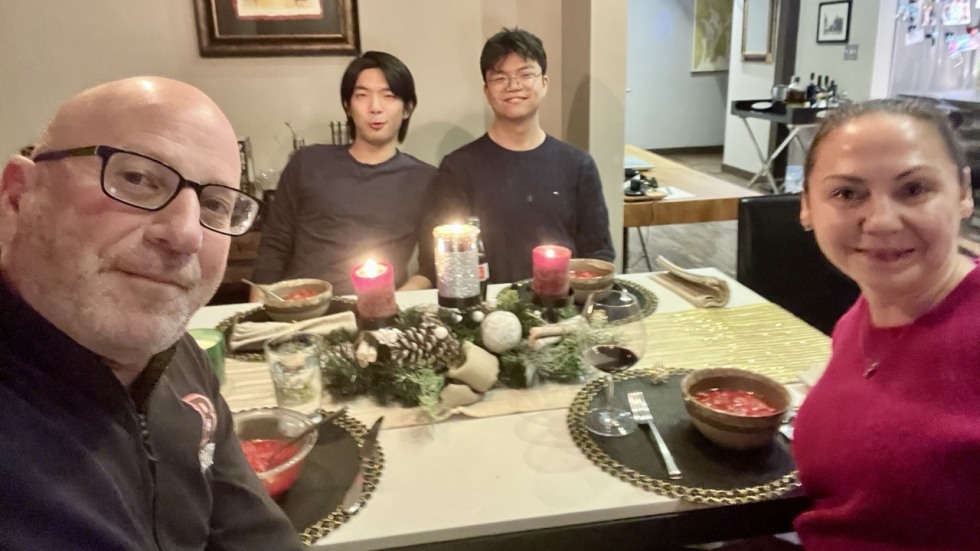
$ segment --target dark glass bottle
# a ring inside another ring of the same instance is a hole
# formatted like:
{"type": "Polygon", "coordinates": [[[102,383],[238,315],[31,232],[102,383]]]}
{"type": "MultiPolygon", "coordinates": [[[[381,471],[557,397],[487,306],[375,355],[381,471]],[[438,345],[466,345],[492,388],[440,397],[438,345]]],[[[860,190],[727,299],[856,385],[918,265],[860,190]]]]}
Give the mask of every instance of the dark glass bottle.
{"type": "Polygon", "coordinates": [[[837,106],[839,101],[838,94],[838,86],[836,81],[832,81],[829,87],[828,96],[828,106],[837,106]]]}
{"type": "Polygon", "coordinates": [[[809,83],[806,89],[806,98],[809,104],[813,106],[816,101],[817,88],[817,84],[815,82],[815,73],[811,73],[809,83]]]}
{"type": "MultiPolygon", "coordinates": [[[[489,277],[489,268],[482,236],[478,235],[477,240],[477,246],[479,258],[478,263],[478,275],[480,286],[481,297],[485,302],[487,295],[487,289],[489,277]]],[[[479,217],[472,216],[467,219],[468,224],[479,228],[480,224],[479,217]]]]}

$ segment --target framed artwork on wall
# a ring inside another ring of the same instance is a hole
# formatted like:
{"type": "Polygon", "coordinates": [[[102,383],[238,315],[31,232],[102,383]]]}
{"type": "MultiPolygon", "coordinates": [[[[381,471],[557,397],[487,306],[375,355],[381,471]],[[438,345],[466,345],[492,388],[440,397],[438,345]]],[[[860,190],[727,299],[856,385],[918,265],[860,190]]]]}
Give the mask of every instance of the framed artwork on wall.
{"type": "Polygon", "coordinates": [[[200,56],[205,57],[262,57],[271,56],[358,55],[360,49],[357,19],[356,0],[194,0],[200,56]]]}
{"type": "Polygon", "coordinates": [[[851,1],[840,1],[826,2],[819,4],[817,34],[817,43],[847,43],[849,38],[851,1]]]}
{"type": "Polygon", "coordinates": [[[695,10],[691,72],[704,72],[727,71],[729,67],[729,52],[730,48],[733,4],[733,0],[695,0],[695,10]]]}

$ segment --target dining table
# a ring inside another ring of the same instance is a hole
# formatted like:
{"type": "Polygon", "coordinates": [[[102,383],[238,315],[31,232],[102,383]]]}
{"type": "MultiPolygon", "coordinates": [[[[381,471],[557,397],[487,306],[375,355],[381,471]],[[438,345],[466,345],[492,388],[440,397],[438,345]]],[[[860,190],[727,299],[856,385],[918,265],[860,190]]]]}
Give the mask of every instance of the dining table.
{"type": "MultiPolygon", "coordinates": [[[[314,549],[345,550],[386,549],[444,550],[523,549],[669,549],[677,546],[791,531],[793,518],[808,506],[808,499],[797,489],[774,498],[735,504],[697,503],[656,493],[603,470],[586,457],[573,438],[568,421],[570,401],[583,385],[579,384],[555,385],[550,399],[536,402],[536,390],[490,390],[485,401],[499,392],[508,394],[517,406],[510,411],[471,416],[460,414],[435,422],[397,422],[380,430],[379,443],[384,455],[384,469],[372,496],[356,514],[313,544],[314,549]]],[[[697,323],[706,328],[713,316],[743,312],[750,320],[758,308],[779,316],[772,331],[752,330],[764,334],[728,340],[727,348],[745,355],[748,341],[757,342],[748,363],[818,367],[829,357],[829,339],[718,270],[704,267],[693,272],[723,278],[731,291],[728,304],[722,309],[699,309],[645,273],[618,275],[617,280],[640,286],[656,299],[656,310],[648,318],[660,329],[648,331],[647,353],[634,370],[649,369],[656,361],[686,368],[713,367],[720,357],[708,351],[671,349],[677,341],[667,333],[697,323]]],[[[261,363],[227,361],[223,394],[232,410],[276,405],[271,380],[263,382],[261,363]],[[246,378],[258,379],[245,386],[246,378]]],[[[257,308],[257,304],[207,306],[192,316],[190,327],[215,327],[235,314],[257,308]]],[[[373,405],[366,398],[351,404],[350,416],[369,426],[382,413],[397,420],[397,407],[373,405]]],[[[436,290],[397,292],[397,302],[402,309],[437,302],[436,290]]],[[[807,388],[791,371],[781,377],[796,397],[802,396],[807,388]]],[[[491,285],[488,294],[491,304],[495,295],[507,285],[491,285]]],[[[323,409],[338,407],[325,392],[323,409]]],[[[712,335],[712,339],[725,341],[726,335],[712,335]]]]}
{"type": "Polygon", "coordinates": [[[665,194],[652,197],[625,197],[623,209],[623,270],[627,271],[629,256],[629,228],[636,228],[643,249],[641,253],[646,261],[647,269],[654,269],[647,255],[643,228],[651,226],[728,221],[737,219],[739,200],[744,197],[758,196],[759,192],[712,176],[658,154],[627,144],[624,150],[625,157],[638,160],[644,166],[639,170],[643,175],[656,181],[659,189],[665,190],[665,194]]]}

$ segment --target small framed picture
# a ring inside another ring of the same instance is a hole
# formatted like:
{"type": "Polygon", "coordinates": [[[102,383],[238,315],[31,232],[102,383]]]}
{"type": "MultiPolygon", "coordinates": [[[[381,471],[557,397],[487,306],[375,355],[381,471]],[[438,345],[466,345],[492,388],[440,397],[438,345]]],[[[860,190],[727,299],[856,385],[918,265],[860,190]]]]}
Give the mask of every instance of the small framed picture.
{"type": "Polygon", "coordinates": [[[825,2],[819,4],[817,34],[817,43],[821,44],[828,43],[847,43],[849,38],[850,14],[851,4],[849,0],[825,2]]]}

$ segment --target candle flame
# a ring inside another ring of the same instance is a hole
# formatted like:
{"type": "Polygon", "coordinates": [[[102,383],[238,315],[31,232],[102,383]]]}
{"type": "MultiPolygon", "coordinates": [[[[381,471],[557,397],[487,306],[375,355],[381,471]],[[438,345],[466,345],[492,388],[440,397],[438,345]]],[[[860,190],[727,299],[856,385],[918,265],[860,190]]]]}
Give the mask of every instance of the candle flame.
{"type": "Polygon", "coordinates": [[[549,258],[554,258],[556,253],[554,249],[550,247],[545,250],[545,255],[549,258]]]}
{"type": "Polygon", "coordinates": [[[368,259],[361,267],[358,271],[358,274],[364,277],[376,277],[383,274],[384,272],[383,268],[376,262],[372,259],[368,259]]]}

